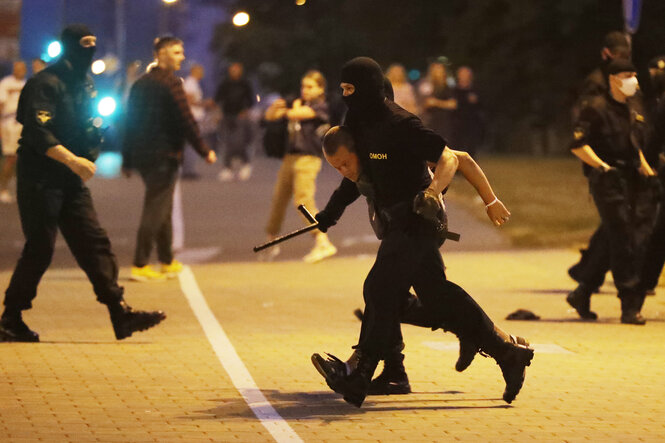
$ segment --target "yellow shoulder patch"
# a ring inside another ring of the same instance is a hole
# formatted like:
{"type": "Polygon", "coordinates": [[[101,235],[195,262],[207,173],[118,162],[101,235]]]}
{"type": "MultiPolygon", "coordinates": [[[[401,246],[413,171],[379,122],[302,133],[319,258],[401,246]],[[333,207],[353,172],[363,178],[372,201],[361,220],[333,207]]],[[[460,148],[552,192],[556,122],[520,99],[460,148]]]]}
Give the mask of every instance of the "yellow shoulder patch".
{"type": "Polygon", "coordinates": [[[640,114],[636,114],[635,116],[635,120],[639,122],[645,122],[645,120],[644,116],[640,114]]]}
{"type": "Polygon", "coordinates": [[[575,140],[579,140],[583,138],[584,134],[585,133],[581,130],[578,129],[574,130],[574,131],[573,135],[575,139],[575,140]]]}
{"type": "Polygon", "coordinates": [[[52,118],[52,114],[48,111],[44,110],[38,110],[36,114],[36,118],[38,122],[42,125],[44,125],[49,122],[52,118]]]}

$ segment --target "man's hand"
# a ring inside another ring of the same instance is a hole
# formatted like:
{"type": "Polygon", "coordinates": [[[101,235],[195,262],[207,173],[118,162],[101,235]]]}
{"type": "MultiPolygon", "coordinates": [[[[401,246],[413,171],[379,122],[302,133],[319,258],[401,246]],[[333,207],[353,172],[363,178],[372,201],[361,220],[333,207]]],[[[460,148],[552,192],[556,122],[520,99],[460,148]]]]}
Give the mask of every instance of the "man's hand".
{"type": "Polygon", "coordinates": [[[211,150],[210,150],[207,155],[205,159],[205,161],[209,164],[213,164],[217,161],[217,157],[215,151],[211,150]]]}
{"type": "Polygon", "coordinates": [[[84,181],[87,181],[93,177],[96,171],[96,165],[92,162],[82,157],[74,156],[68,161],[68,167],[84,181]]]}
{"type": "Polygon", "coordinates": [[[418,215],[431,222],[436,224],[440,223],[439,215],[442,208],[441,207],[439,198],[434,192],[429,189],[419,192],[414,199],[413,206],[413,211],[418,215]]]}
{"type": "Polygon", "coordinates": [[[500,200],[496,199],[497,200],[486,207],[486,211],[488,216],[494,225],[498,226],[502,225],[508,221],[511,214],[508,210],[500,200]]]}
{"type": "Polygon", "coordinates": [[[320,231],[325,233],[328,229],[336,224],[336,221],[332,220],[329,214],[324,211],[321,211],[315,215],[315,219],[316,219],[318,223],[317,227],[320,231]]]}

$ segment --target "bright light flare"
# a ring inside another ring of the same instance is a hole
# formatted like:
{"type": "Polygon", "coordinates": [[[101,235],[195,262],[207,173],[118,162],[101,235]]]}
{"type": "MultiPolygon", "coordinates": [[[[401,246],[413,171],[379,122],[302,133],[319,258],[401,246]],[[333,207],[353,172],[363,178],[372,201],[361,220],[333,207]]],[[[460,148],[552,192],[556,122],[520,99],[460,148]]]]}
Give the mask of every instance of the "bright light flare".
{"type": "Polygon", "coordinates": [[[248,13],[244,12],[239,12],[234,15],[234,16],[232,21],[235,26],[239,27],[247,25],[250,19],[250,17],[248,13]]]}
{"type": "Polygon", "coordinates": [[[299,6],[305,5],[306,1],[307,0],[296,0],[295,3],[298,7],[299,6]]]}
{"type": "Polygon", "coordinates": [[[108,96],[101,99],[98,104],[98,111],[100,115],[104,116],[108,116],[112,114],[116,109],[117,104],[115,99],[109,96],[108,96]]]}
{"type": "Polygon", "coordinates": [[[102,73],[106,70],[106,64],[104,60],[99,59],[99,60],[94,61],[91,66],[91,69],[92,73],[98,75],[102,73]]]}
{"type": "Polygon", "coordinates": [[[172,4],[177,2],[179,0],[161,0],[164,2],[162,3],[168,4],[172,4]]]}
{"type": "Polygon", "coordinates": [[[54,58],[60,55],[62,51],[62,47],[59,41],[53,41],[48,45],[47,49],[47,53],[49,57],[54,58]]]}

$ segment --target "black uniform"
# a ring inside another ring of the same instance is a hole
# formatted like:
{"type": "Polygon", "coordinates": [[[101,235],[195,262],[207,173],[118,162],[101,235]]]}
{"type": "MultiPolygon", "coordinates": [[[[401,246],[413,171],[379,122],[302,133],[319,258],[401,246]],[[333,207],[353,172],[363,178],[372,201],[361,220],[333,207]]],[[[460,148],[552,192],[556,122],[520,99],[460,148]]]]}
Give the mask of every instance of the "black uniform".
{"type": "Polygon", "coordinates": [[[21,319],[21,311],[31,308],[41,278],[51,261],[59,228],[75,258],[90,280],[98,301],[108,306],[117,340],[127,337],[134,332],[152,327],[166,317],[162,312],[133,311],[123,300],[123,288],[118,285],[118,267],[108,236],[99,224],[89,190],[78,176],[63,164],[47,156],[46,151],[60,144],[77,156],[95,160],[101,138],[92,123],[92,102],[95,92],[92,81],[86,74],[92,60],[94,47],[84,47],[79,44],[80,38],[93,35],[85,25],[71,25],[63,30],[62,41],[64,49],[61,60],[42,71],[28,81],[20,96],[16,118],[23,126],[18,152],[17,179],[17,197],[22,227],[26,242],[11,279],[4,302],[5,310],[0,320],[0,340],[17,341],[39,341],[38,334],[30,330],[21,319]]]}
{"type": "MultiPolygon", "coordinates": [[[[441,243],[434,225],[413,212],[414,198],[432,183],[426,162],[438,162],[446,143],[440,136],[423,126],[419,119],[388,100],[384,100],[383,79],[380,69],[371,59],[359,58],[347,63],[342,73],[342,81],[355,85],[355,93],[345,98],[350,107],[346,122],[352,132],[363,172],[358,184],[344,178],[317,219],[324,229],[336,223],[346,207],[359,197],[361,188],[368,201],[371,217],[380,222],[373,225],[381,241],[375,262],[364,283],[363,296],[366,304],[357,349],[360,357],[357,369],[346,380],[347,388],[341,388],[346,400],[358,406],[362,403],[378,360],[390,357],[395,350],[403,347],[400,323],[408,290],[413,287],[424,308],[420,310],[417,324],[450,331],[496,358],[501,365],[505,355],[515,350],[495,334],[493,323],[471,297],[459,286],[447,281],[439,248],[441,243]]],[[[510,403],[522,384],[523,371],[534,353],[525,348],[514,361],[519,368],[519,388],[515,383],[513,371],[504,397],[510,403]]]]}
{"type": "Polygon", "coordinates": [[[631,105],[617,102],[608,93],[590,99],[585,103],[575,124],[574,139],[570,149],[578,149],[588,144],[600,158],[613,168],[606,172],[596,170],[585,164],[584,171],[589,180],[590,191],[601,218],[601,225],[595,235],[605,239],[610,253],[603,255],[594,254],[597,260],[607,262],[603,265],[582,267],[577,276],[581,285],[592,289],[597,282],[599,268],[604,273],[607,268],[611,269],[624,314],[641,309],[644,293],[640,285],[639,272],[644,255],[644,248],[652,230],[655,205],[651,179],[643,176],[638,171],[640,164],[639,150],[646,145],[649,130],[645,115],[635,110],[631,105]]]}

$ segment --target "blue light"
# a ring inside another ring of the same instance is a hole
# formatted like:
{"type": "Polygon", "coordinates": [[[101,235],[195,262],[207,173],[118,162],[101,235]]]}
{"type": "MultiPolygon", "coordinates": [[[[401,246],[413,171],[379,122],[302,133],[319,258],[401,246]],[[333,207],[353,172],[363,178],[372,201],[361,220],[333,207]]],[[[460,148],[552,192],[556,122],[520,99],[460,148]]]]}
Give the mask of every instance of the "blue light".
{"type": "Polygon", "coordinates": [[[54,58],[58,57],[61,53],[62,49],[62,47],[59,41],[53,41],[48,45],[47,49],[47,53],[50,58],[54,58]]]}
{"type": "Polygon", "coordinates": [[[108,116],[112,114],[116,109],[117,104],[115,99],[109,96],[106,96],[101,99],[98,104],[98,111],[101,116],[108,116]]]}
{"type": "Polygon", "coordinates": [[[408,72],[408,77],[410,81],[414,81],[414,82],[420,79],[421,75],[420,71],[416,69],[413,69],[408,72]]]}
{"type": "Polygon", "coordinates": [[[117,177],[120,175],[122,164],[122,154],[115,152],[102,152],[99,156],[95,163],[97,167],[96,174],[102,177],[107,178],[112,178],[117,177]]]}

